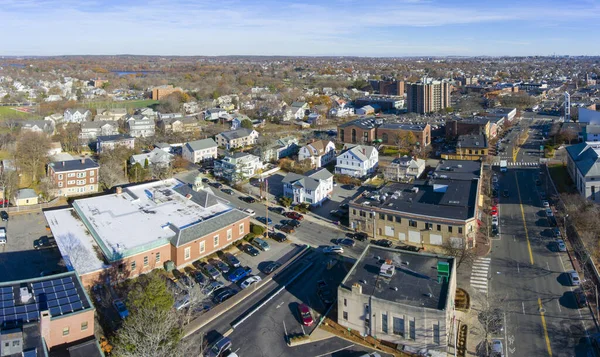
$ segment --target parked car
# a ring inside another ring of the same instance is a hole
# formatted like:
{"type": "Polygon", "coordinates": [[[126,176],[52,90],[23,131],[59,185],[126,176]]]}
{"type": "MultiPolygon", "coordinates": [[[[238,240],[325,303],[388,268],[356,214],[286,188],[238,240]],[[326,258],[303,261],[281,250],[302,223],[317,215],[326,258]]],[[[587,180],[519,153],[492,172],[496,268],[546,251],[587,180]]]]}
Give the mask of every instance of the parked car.
{"type": "Polygon", "coordinates": [[[260,238],[254,238],[251,243],[256,247],[263,251],[269,251],[270,249],[270,245],[264,240],[260,238]]]}
{"type": "Polygon", "coordinates": [[[293,211],[290,211],[283,214],[287,217],[293,220],[300,221],[302,221],[304,218],[305,217],[301,214],[297,212],[293,211]]]}
{"type": "Polygon", "coordinates": [[[509,192],[506,188],[504,191],[503,189],[503,197],[507,198],[508,196],[509,198],[509,192]]]}
{"type": "Polygon", "coordinates": [[[247,203],[251,204],[256,202],[256,199],[250,196],[244,196],[246,197],[242,197],[239,199],[247,203]]]}
{"type": "Polygon", "coordinates": [[[587,299],[585,294],[583,290],[579,288],[574,290],[573,289],[573,293],[578,307],[581,308],[587,306],[587,299]]]}
{"type": "Polygon", "coordinates": [[[228,287],[223,287],[213,292],[213,299],[212,299],[215,304],[218,304],[223,302],[230,298],[236,294],[236,291],[228,287]]]}
{"type": "Polygon", "coordinates": [[[290,225],[284,224],[286,225],[282,225],[279,229],[280,230],[283,232],[290,234],[294,233],[295,231],[294,227],[290,225]]]}
{"type": "Polygon", "coordinates": [[[420,247],[405,245],[398,245],[400,246],[396,246],[395,249],[405,250],[407,251],[418,252],[422,251],[422,248],[420,247]]]}
{"type": "Polygon", "coordinates": [[[262,217],[263,216],[255,218],[260,222],[267,225],[272,225],[273,223],[272,219],[270,218],[262,217]]]}
{"type": "Polygon", "coordinates": [[[242,248],[243,251],[248,254],[252,256],[256,256],[260,253],[258,249],[249,244],[245,244],[242,248]]]}
{"type": "Polygon", "coordinates": [[[549,208],[550,206],[548,201],[544,200],[543,202],[542,200],[542,206],[545,208],[549,208]]]}
{"type": "Polygon", "coordinates": [[[240,262],[233,254],[229,253],[223,253],[221,257],[221,259],[222,259],[230,265],[235,268],[239,267],[241,263],[240,262]]]}
{"type": "Polygon", "coordinates": [[[283,242],[287,240],[287,236],[284,234],[280,232],[269,232],[268,235],[268,237],[278,242],[283,242]]]}
{"type": "Polygon", "coordinates": [[[351,235],[352,238],[359,241],[365,241],[368,239],[368,235],[366,233],[362,232],[357,232],[351,235]]]}
{"type": "Polygon", "coordinates": [[[545,212],[547,216],[548,217],[552,217],[554,216],[553,212],[551,208],[547,208],[546,207],[545,212]]]}
{"type": "Polygon", "coordinates": [[[9,219],[9,214],[7,212],[3,210],[4,211],[0,211],[0,216],[3,222],[4,221],[8,221],[9,219]]]}
{"type": "Polygon", "coordinates": [[[193,277],[197,284],[198,284],[201,286],[205,286],[208,282],[208,278],[200,271],[198,270],[192,273],[193,277]]]}
{"type": "Polygon", "coordinates": [[[494,216],[498,215],[498,210],[496,206],[493,206],[491,210],[491,215],[494,216]]]}
{"type": "Polygon", "coordinates": [[[344,251],[343,247],[336,245],[334,246],[327,246],[323,248],[323,253],[328,254],[343,254],[344,252],[344,251]]]}
{"type": "Polygon", "coordinates": [[[312,326],[314,322],[310,309],[306,304],[301,303],[297,305],[298,312],[303,325],[306,326],[312,326]]]}
{"type": "Polygon", "coordinates": [[[492,216],[492,224],[495,225],[493,224],[498,225],[499,223],[499,221],[498,216],[492,216]]]}
{"type": "Polygon", "coordinates": [[[129,316],[129,312],[124,303],[119,299],[115,299],[113,302],[113,306],[118,313],[120,318],[123,319],[127,318],[129,316]]]}
{"type": "Polygon", "coordinates": [[[575,270],[571,270],[566,272],[567,276],[568,276],[569,280],[571,286],[577,286],[581,285],[581,282],[578,274],[575,270]]]}
{"type": "Polygon", "coordinates": [[[355,242],[353,239],[347,238],[340,238],[335,240],[335,244],[342,246],[345,246],[354,247],[356,243],[355,242]]]}
{"type": "Polygon", "coordinates": [[[222,184],[218,182],[214,182],[209,185],[213,186],[215,188],[219,189],[223,187],[223,184],[222,184]]]}
{"type": "Polygon", "coordinates": [[[285,208],[281,207],[273,206],[269,206],[268,209],[269,211],[277,213],[281,215],[284,215],[285,213],[285,208]]]}
{"type": "Polygon", "coordinates": [[[202,289],[202,294],[208,297],[215,291],[224,287],[224,283],[220,281],[212,281],[202,289]]]}
{"type": "Polygon", "coordinates": [[[558,227],[554,227],[552,230],[552,234],[553,232],[554,237],[558,238],[562,238],[562,235],[560,229],[558,227]]]}
{"type": "Polygon", "coordinates": [[[333,303],[334,296],[332,291],[324,280],[319,280],[317,283],[317,294],[322,301],[324,303],[328,305],[333,303]]]}
{"type": "Polygon", "coordinates": [[[178,311],[181,310],[190,305],[190,296],[189,294],[185,294],[185,295],[178,297],[174,304],[174,308],[178,311]]]}
{"type": "Polygon", "coordinates": [[[255,211],[249,208],[245,208],[244,210],[243,208],[243,212],[244,212],[250,215],[250,216],[254,216],[255,215],[255,211]]]}
{"type": "Polygon", "coordinates": [[[7,242],[7,232],[5,227],[0,227],[0,244],[6,244],[7,242]]]}
{"type": "Polygon", "coordinates": [[[228,280],[235,283],[235,282],[239,281],[251,273],[252,269],[249,267],[238,267],[233,270],[227,277],[228,280]]]}
{"type": "Polygon", "coordinates": [[[260,278],[260,276],[254,275],[246,278],[240,283],[240,287],[243,289],[245,289],[247,288],[251,285],[259,282],[263,279],[260,278]]]}
{"type": "Polygon", "coordinates": [[[211,264],[207,263],[201,263],[200,266],[203,271],[211,278],[215,280],[220,276],[220,274],[218,270],[211,264]]]}
{"type": "Polygon", "coordinates": [[[285,221],[285,224],[293,227],[296,228],[300,226],[300,221],[296,220],[289,220],[285,221]]]}
{"type": "Polygon", "coordinates": [[[228,270],[230,270],[228,265],[222,261],[214,258],[210,259],[209,258],[209,263],[217,268],[221,273],[226,274],[230,271],[228,270]]]}
{"type": "Polygon", "coordinates": [[[227,337],[223,337],[212,345],[209,350],[207,356],[208,357],[223,357],[227,356],[227,351],[231,351],[232,345],[231,340],[227,337]]]}
{"type": "Polygon", "coordinates": [[[268,274],[266,275],[270,274],[281,266],[281,264],[277,262],[273,262],[269,264],[263,269],[263,273],[268,274]]]}
{"type": "Polygon", "coordinates": [[[542,183],[541,180],[537,179],[535,181],[535,185],[537,186],[541,186],[542,183]]]}
{"type": "Polygon", "coordinates": [[[497,339],[493,339],[491,345],[491,352],[490,357],[504,357],[504,351],[502,341],[497,339]]]}
{"type": "MultiPolygon", "coordinates": [[[[208,183],[211,181],[207,178],[202,178],[201,182],[202,181],[204,183],[208,183]]],[[[204,172],[202,173],[207,173],[207,171],[205,170],[200,170],[204,172]]]]}
{"type": "Polygon", "coordinates": [[[386,248],[392,247],[393,243],[389,240],[385,239],[381,239],[373,242],[373,244],[383,247],[388,247],[386,248]]]}
{"type": "Polygon", "coordinates": [[[225,189],[221,189],[222,192],[229,195],[234,195],[235,193],[232,189],[226,188],[225,189]]]}
{"type": "Polygon", "coordinates": [[[33,244],[35,249],[39,249],[55,247],[57,246],[57,244],[54,238],[52,238],[45,236],[43,236],[36,240],[35,239],[33,244]]]}
{"type": "Polygon", "coordinates": [[[566,252],[567,250],[565,243],[562,239],[558,239],[555,241],[557,248],[557,250],[560,252],[566,252]]]}

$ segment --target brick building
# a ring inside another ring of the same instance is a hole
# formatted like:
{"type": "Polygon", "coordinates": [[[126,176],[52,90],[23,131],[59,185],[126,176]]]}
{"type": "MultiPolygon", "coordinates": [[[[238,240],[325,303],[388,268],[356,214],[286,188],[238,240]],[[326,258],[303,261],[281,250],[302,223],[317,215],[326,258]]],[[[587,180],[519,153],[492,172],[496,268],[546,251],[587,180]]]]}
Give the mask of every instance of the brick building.
{"type": "Polygon", "coordinates": [[[172,85],[163,85],[165,86],[160,86],[152,88],[152,99],[155,100],[160,100],[175,92],[183,92],[181,88],[177,87],[173,87],[172,85]]]}
{"type": "Polygon", "coordinates": [[[48,175],[55,186],[57,196],[63,196],[68,197],[93,193],[98,192],[99,170],[99,165],[91,159],[87,158],[82,159],[54,162],[48,164],[48,175]]]}
{"type": "Polygon", "coordinates": [[[498,125],[494,122],[493,118],[487,117],[479,117],[465,118],[455,117],[447,120],[446,122],[445,133],[447,137],[455,138],[461,135],[478,134],[484,134],[489,138],[493,138],[497,136],[498,129],[498,125]]]}
{"type": "Polygon", "coordinates": [[[386,122],[382,119],[368,118],[364,118],[351,121],[338,126],[338,139],[345,143],[356,143],[358,144],[371,143],[376,140],[381,140],[381,143],[389,145],[396,145],[397,138],[402,136],[409,132],[414,135],[419,146],[425,147],[431,144],[431,128],[429,124],[421,125],[391,122],[386,122]]]}
{"type": "Polygon", "coordinates": [[[43,212],[67,266],[78,272],[84,284],[88,286],[105,279],[107,275],[118,281],[146,273],[171,260],[179,268],[229,246],[250,232],[249,216],[203,188],[201,180],[192,187],[173,178],[129,187],[122,189],[118,188],[116,193],[89,198],[75,200],[70,208],[43,212]]]}
{"type": "Polygon", "coordinates": [[[423,114],[435,112],[450,106],[450,96],[451,86],[449,82],[445,81],[431,81],[424,77],[423,81],[415,83],[409,83],[407,86],[407,108],[408,112],[418,113],[423,114]]]}

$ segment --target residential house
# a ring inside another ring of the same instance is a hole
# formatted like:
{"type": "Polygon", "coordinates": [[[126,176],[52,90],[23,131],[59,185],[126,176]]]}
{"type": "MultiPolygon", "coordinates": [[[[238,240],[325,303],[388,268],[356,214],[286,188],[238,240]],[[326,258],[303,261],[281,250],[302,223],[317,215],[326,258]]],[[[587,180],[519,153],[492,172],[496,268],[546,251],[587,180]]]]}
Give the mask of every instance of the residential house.
{"type": "Polygon", "coordinates": [[[356,115],[373,115],[375,112],[375,107],[371,105],[365,105],[355,110],[356,115]]]}
{"type": "Polygon", "coordinates": [[[70,197],[80,195],[85,195],[98,192],[99,182],[99,165],[91,159],[87,158],[73,160],[53,162],[48,165],[48,175],[55,186],[56,194],[58,196],[70,197]]]}
{"type": "Polygon", "coordinates": [[[182,150],[182,157],[188,161],[193,163],[197,163],[217,159],[217,143],[211,138],[206,139],[198,140],[189,142],[184,144],[182,150]]]}
{"type": "Polygon", "coordinates": [[[354,331],[362,336],[371,336],[391,344],[404,346],[404,350],[422,352],[422,355],[437,356],[447,355],[448,346],[455,343],[452,332],[456,330],[454,307],[456,287],[456,263],[453,257],[434,254],[420,253],[368,245],[363,251],[337,289],[337,321],[344,328],[354,331]]]}
{"type": "Polygon", "coordinates": [[[115,135],[119,133],[119,129],[117,123],[113,121],[93,121],[89,122],[85,122],[81,123],[81,131],[79,135],[79,139],[83,141],[91,141],[95,140],[99,136],[104,136],[115,135]]]}
{"type": "Polygon", "coordinates": [[[94,120],[98,120],[98,116],[101,116],[102,120],[107,120],[118,121],[124,119],[127,115],[127,109],[125,108],[112,108],[108,109],[99,109],[97,110],[97,114],[98,114],[94,120]]]}
{"type": "Polygon", "coordinates": [[[155,124],[154,119],[145,116],[139,115],[131,115],[126,118],[126,123],[129,134],[134,137],[150,137],[155,135],[155,124]]]}
{"type": "Polygon", "coordinates": [[[197,102],[189,102],[187,103],[183,103],[183,108],[185,113],[188,114],[196,114],[200,113],[200,104],[197,102]]]}
{"type": "Polygon", "coordinates": [[[263,165],[259,157],[245,152],[237,152],[222,159],[222,160],[214,160],[214,175],[233,183],[247,179],[248,179],[258,174],[263,167],[263,165]]]}
{"type": "Polygon", "coordinates": [[[170,261],[178,268],[182,269],[201,258],[211,255],[230,246],[250,232],[249,216],[208,191],[198,179],[193,187],[172,178],[122,188],[117,187],[116,192],[89,198],[75,199],[71,207],[43,212],[67,268],[76,271],[86,287],[105,281],[105,276],[111,276],[111,280],[119,281],[147,273],[157,268],[163,269],[164,263],[170,261]],[[73,245],[73,237],[77,237],[77,243],[73,245]]]}
{"type": "Polygon", "coordinates": [[[167,152],[159,148],[154,148],[152,151],[145,153],[130,156],[130,165],[140,164],[142,167],[146,167],[146,163],[148,166],[163,167],[169,167],[173,159],[174,159],[174,155],[167,152]]]}
{"type": "Polygon", "coordinates": [[[43,133],[49,135],[54,135],[55,131],[55,122],[52,120],[22,120],[17,122],[20,127],[21,131],[29,131],[39,133],[43,133]]]}
{"type": "Polygon", "coordinates": [[[145,108],[138,108],[135,112],[136,115],[147,116],[145,117],[152,118],[156,118],[158,114],[158,113],[151,108],[147,107],[145,108]]]}
{"type": "Polygon", "coordinates": [[[265,147],[258,147],[254,149],[254,154],[260,157],[262,162],[266,162],[275,161],[282,159],[282,158],[291,156],[297,153],[299,148],[298,143],[298,139],[292,135],[287,137],[281,138],[276,141],[272,144],[265,147]]]}
{"type": "Polygon", "coordinates": [[[43,118],[45,119],[43,120],[50,120],[54,122],[55,124],[60,123],[62,123],[64,120],[63,114],[57,113],[47,116],[43,118]]]}
{"type": "Polygon", "coordinates": [[[54,141],[56,142],[51,142],[49,148],[48,152],[47,152],[50,157],[61,154],[62,152],[62,145],[60,141],[54,141]]]}
{"type": "Polygon", "coordinates": [[[173,85],[161,85],[163,86],[159,86],[152,88],[151,93],[151,98],[154,100],[160,100],[168,96],[173,93],[178,92],[183,92],[181,88],[177,87],[173,87],[173,85]]]}
{"type": "Polygon", "coordinates": [[[303,119],[306,114],[306,112],[309,108],[309,107],[308,103],[304,102],[293,102],[289,107],[285,109],[284,118],[283,116],[283,121],[298,120],[303,119]]]}
{"type": "Polygon", "coordinates": [[[308,172],[304,175],[293,173],[288,173],[282,181],[283,185],[283,196],[292,198],[293,204],[299,204],[306,203],[315,206],[320,206],[325,200],[329,199],[333,191],[333,175],[327,169],[323,168],[308,172]]]}
{"type": "Polygon", "coordinates": [[[91,120],[91,115],[92,115],[91,111],[87,109],[75,108],[70,108],[65,110],[63,117],[65,123],[80,123],[82,122],[91,120]]]}
{"type": "Polygon", "coordinates": [[[424,171],[426,167],[426,161],[424,160],[408,156],[402,156],[404,157],[395,158],[384,170],[384,179],[392,181],[400,181],[413,179],[417,179],[421,176],[424,171]]]}
{"type": "Polygon", "coordinates": [[[39,198],[38,194],[32,189],[19,189],[16,193],[14,199],[14,205],[19,207],[22,206],[37,205],[39,198]]]}
{"type": "Polygon", "coordinates": [[[227,111],[221,108],[210,108],[205,111],[205,114],[204,119],[210,121],[218,120],[221,116],[228,114],[227,111]]]}
{"type": "Polygon", "coordinates": [[[254,145],[257,141],[259,134],[256,130],[243,128],[236,130],[219,133],[215,137],[218,146],[226,148],[228,150],[235,148],[245,147],[254,145]]]}
{"type": "Polygon", "coordinates": [[[456,138],[461,135],[466,135],[475,134],[473,135],[483,134],[490,138],[496,138],[499,127],[491,118],[486,116],[487,117],[477,117],[465,118],[455,117],[447,119],[446,122],[445,133],[448,138],[456,138]]]}
{"type": "Polygon", "coordinates": [[[177,113],[179,112],[171,113],[159,113],[161,112],[157,113],[157,118],[158,120],[169,119],[183,118],[184,117],[183,113],[177,113]]]}
{"type": "Polygon", "coordinates": [[[600,203],[600,142],[584,142],[566,147],[567,155],[567,170],[576,187],[579,194],[587,199],[600,203]]]}
{"type": "Polygon", "coordinates": [[[320,168],[326,165],[335,159],[336,153],[335,145],[332,141],[326,140],[318,140],[301,147],[298,153],[298,161],[300,162],[308,159],[311,163],[311,166],[315,168],[320,168]]]}
{"type": "Polygon", "coordinates": [[[186,117],[183,118],[160,119],[157,124],[157,127],[161,130],[166,133],[191,133],[199,131],[200,129],[198,122],[194,117],[186,117]]]}
{"type": "Polygon", "coordinates": [[[135,138],[127,134],[115,134],[117,135],[98,136],[96,140],[96,150],[98,154],[100,154],[108,150],[111,150],[118,146],[124,146],[130,149],[134,149],[135,145],[135,138]]]}
{"type": "Polygon", "coordinates": [[[357,146],[346,146],[350,147],[337,156],[336,161],[335,173],[361,178],[376,172],[378,165],[378,152],[376,148],[371,146],[355,145],[357,146]]]}

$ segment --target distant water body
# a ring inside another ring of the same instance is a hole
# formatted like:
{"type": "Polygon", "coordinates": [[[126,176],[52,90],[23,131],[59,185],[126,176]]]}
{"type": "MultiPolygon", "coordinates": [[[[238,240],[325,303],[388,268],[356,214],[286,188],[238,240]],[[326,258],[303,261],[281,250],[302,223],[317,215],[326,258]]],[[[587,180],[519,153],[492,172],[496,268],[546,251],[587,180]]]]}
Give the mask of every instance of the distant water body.
{"type": "Polygon", "coordinates": [[[143,75],[160,73],[160,71],[110,71],[113,73],[119,76],[132,75],[142,74],[143,75]]]}

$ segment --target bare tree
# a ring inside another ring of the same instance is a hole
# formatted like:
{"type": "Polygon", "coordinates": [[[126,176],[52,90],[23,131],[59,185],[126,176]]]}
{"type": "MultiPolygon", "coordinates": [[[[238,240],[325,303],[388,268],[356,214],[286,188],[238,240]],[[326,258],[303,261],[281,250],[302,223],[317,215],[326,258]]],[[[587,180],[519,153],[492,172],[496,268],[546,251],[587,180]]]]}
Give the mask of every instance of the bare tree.
{"type": "Polygon", "coordinates": [[[127,166],[127,162],[133,153],[133,151],[123,146],[118,146],[113,149],[102,153],[99,158],[100,170],[99,174],[101,182],[104,184],[107,189],[121,183],[128,182],[125,173],[127,166]]]}
{"type": "Polygon", "coordinates": [[[42,173],[45,165],[48,161],[48,152],[50,148],[50,142],[47,135],[28,131],[20,134],[17,145],[16,159],[19,167],[30,173],[32,182],[36,181],[40,173],[42,173]]]}
{"type": "Polygon", "coordinates": [[[466,242],[456,243],[448,240],[441,246],[445,254],[456,258],[457,268],[461,266],[461,264],[471,265],[474,261],[476,257],[476,253],[474,249],[468,248],[466,242]]]}

